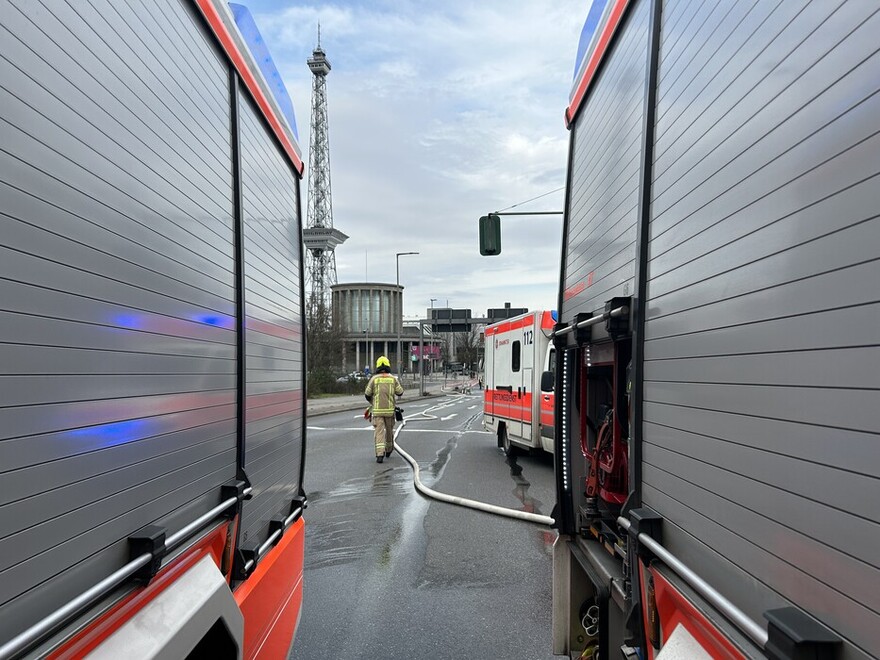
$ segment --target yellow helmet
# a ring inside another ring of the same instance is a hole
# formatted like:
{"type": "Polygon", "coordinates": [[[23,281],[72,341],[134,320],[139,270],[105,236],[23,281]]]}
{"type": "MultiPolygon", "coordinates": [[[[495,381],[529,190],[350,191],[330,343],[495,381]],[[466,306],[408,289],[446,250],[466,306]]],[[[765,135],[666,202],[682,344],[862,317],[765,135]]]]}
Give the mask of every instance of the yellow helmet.
{"type": "Polygon", "coordinates": [[[376,362],[376,368],[378,369],[384,366],[390,368],[390,362],[386,356],[380,356],[376,362]]]}

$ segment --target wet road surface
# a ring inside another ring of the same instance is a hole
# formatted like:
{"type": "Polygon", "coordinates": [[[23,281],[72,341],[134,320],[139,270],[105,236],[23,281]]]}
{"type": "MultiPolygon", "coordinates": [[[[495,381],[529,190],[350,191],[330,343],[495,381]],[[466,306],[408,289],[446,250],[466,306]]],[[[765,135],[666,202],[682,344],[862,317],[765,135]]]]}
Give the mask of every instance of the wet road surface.
{"type": "MultiPolygon", "coordinates": [[[[372,430],[354,411],[311,418],[305,484],[308,496],[304,599],[302,616],[291,656],[298,659],[345,658],[497,658],[526,659],[550,658],[551,545],[556,533],[540,526],[429,500],[414,491],[410,466],[396,453],[379,465],[373,457],[372,430]]],[[[404,404],[407,423],[398,441],[420,463],[422,483],[440,491],[511,508],[550,515],[554,502],[552,457],[540,454],[507,461],[497,448],[494,437],[482,431],[481,399],[478,394],[404,404]],[[437,419],[418,418],[415,414],[427,408],[437,419]]]]}

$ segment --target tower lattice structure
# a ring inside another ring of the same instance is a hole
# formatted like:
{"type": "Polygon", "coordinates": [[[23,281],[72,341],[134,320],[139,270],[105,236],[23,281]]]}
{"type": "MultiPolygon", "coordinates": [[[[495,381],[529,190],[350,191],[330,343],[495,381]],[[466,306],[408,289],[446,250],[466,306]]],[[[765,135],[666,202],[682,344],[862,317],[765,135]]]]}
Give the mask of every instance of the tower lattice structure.
{"type": "Polygon", "coordinates": [[[321,318],[329,320],[331,286],[337,283],[335,248],[348,237],[333,227],[329,140],[329,124],[327,106],[326,78],[332,68],[320,43],[320,31],[319,27],[318,43],[307,63],[313,75],[311,104],[309,174],[307,226],[303,231],[303,238],[306,251],[306,270],[307,312],[310,321],[315,321],[321,318]]]}

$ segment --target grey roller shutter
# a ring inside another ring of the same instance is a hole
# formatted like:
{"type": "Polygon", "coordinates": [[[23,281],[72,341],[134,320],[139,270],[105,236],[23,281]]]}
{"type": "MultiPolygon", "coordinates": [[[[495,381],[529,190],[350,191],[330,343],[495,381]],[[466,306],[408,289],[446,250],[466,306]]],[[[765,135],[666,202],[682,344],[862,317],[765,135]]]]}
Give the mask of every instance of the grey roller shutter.
{"type": "Polygon", "coordinates": [[[152,2],[0,1],[0,362],[0,639],[6,639],[110,574],[128,560],[127,536],[150,522],[178,529],[218,503],[219,485],[236,476],[233,233],[228,68],[188,3],[166,0],[152,2]]]}
{"type": "Polygon", "coordinates": [[[246,543],[263,542],[268,535],[269,520],[276,515],[289,515],[291,499],[299,494],[303,439],[303,353],[304,331],[300,291],[301,237],[297,177],[245,93],[240,93],[240,110],[242,207],[244,224],[246,332],[245,470],[254,488],[254,498],[244,503],[241,525],[241,542],[246,543]]]}
{"type": "Polygon", "coordinates": [[[560,320],[569,323],[578,313],[599,311],[611,297],[632,295],[635,271],[639,181],[650,2],[638,2],[632,9],[583,105],[577,114],[572,130],[572,168],[569,178],[569,199],[560,320]]]}
{"type": "Polygon", "coordinates": [[[846,637],[845,659],[880,654],[880,507],[878,469],[880,339],[879,182],[880,167],[880,92],[877,6],[868,2],[759,2],[704,3],[670,0],[664,3],[645,333],[644,502],[664,515],[664,544],[757,621],[765,609],[795,603],[846,637]]]}

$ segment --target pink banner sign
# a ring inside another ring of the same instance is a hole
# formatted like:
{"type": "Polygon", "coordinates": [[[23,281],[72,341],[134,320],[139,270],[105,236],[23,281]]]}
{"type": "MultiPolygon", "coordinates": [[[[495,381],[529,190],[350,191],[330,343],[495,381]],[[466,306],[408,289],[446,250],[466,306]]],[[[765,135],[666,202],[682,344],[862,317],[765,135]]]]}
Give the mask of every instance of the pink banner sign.
{"type": "MultiPolygon", "coordinates": [[[[434,359],[439,359],[441,354],[440,348],[439,346],[426,345],[422,346],[425,358],[434,359]]],[[[412,348],[412,355],[415,357],[419,357],[419,346],[415,344],[412,348]]]]}

